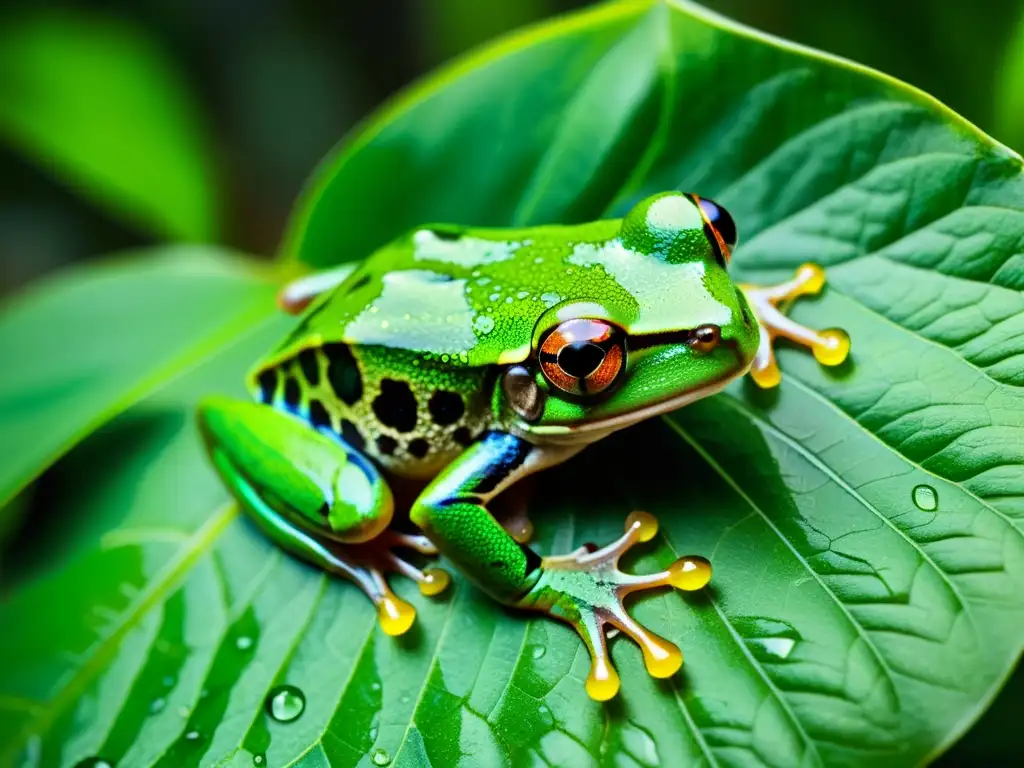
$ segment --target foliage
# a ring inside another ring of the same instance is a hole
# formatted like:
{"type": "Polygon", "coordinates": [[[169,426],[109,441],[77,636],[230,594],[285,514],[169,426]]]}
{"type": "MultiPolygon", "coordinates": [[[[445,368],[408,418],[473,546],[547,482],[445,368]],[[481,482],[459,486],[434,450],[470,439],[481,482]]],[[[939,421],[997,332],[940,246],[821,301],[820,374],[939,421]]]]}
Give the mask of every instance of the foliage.
{"type": "Polygon", "coordinates": [[[98,754],[120,765],[350,765],[369,757],[378,764],[641,764],[915,765],[938,755],[981,713],[1015,663],[1024,642],[1024,260],[1024,185],[1020,158],[926,96],[880,74],[746,30],[680,0],[615,3],[524,32],[458,62],[407,92],[367,123],[322,165],[298,207],[282,254],[289,263],[322,266],[359,258],[406,228],[429,220],[504,225],[615,216],[650,191],[683,187],[720,199],[741,223],[743,242],[733,262],[741,280],[773,281],[809,258],[827,265],[831,286],[820,301],[797,304],[793,316],[812,325],[846,327],[855,341],[853,362],[831,374],[797,350],[782,351],[783,385],[769,394],[739,383],[720,396],[607,440],[540,481],[534,511],[543,552],[612,537],[632,507],[657,513],[664,532],[633,567],[650,570],[690,551],[712,557],[713,588],[696,600],[669,593],[636,605],[639,618],[683,646],[688,662],[679,678],[663,684],[646,677],[636,648],[612,643],[625,684],[620,699],[605,707],[587,699],[582,686],[588,663],[579,641],[564,627],[497,608],[460,578],[446,600],[429,601],[398,585],[421,617],[413,636],[397,641],[383,636],[363,595],[284,556],[239,518],[201,454],[190,411],[209,391],[239,392],[243,370],[290,325],[273,309],[273,283],[246,262],[208,250],[186,259],[148,255],[42,284],[0,314],[0,354],[18,366],[0,381],[0,454],[0,487],[9,498],[91,431],[55,468],[44,519],[26,519],[11,594],[1,606],[0,764],[58,765],[98,754]],[[275,722],[263,705],[273,687],[287,683],[303,691],[305,711],[293,722],[275,722]]]}

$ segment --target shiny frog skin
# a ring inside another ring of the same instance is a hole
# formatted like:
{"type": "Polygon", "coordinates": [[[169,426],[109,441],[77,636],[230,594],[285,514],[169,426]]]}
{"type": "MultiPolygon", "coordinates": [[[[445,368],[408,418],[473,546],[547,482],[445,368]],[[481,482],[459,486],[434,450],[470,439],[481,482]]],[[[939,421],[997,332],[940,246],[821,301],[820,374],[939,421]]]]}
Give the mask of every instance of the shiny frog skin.
{"type": "Polygon", "coordinates": [[[255,403],[213,397],[199,406],[199,422],[213,464],[246,513],[278,544],[319,567],[355,582],[375,603],[383,631],[397,636],[410,628],[416,612],[389,589],[385,576],[393,572],[413,579],[427,596],[444,591],[450,576],[437,566],[421,570],[394,550],[442,555],[490,596],[507,605],[544,613],[574,626],[592,655],[587,692],[599,701],[615,696],[620,684],[606,648],[606,628],[613,625],[640,645],[650,674],[670,677],[683,663],[679,649],[633,620],[621,603],[626,594],[669,586],[698,590],[711,579],[711,563],[699,556],[683,557],[661,573],[639,576],[618,570],[619,555],[657,533],[657,521],[642,511],[628,515],[623,536],[603,548],[542,557],[527,545],[532,527],[523,514],[499,523],[487,506],[520,479],[563,462],[589,444],[622,428],[710,395],[749,371],[761,386],[775,386],[780,378],[771,345],[779,335],[809,347],[821,364],[839,365],[849,352],[849,340],[841,330],[815,332],[784,317],[778,305],[823,288],[822,269],[807,264],[786,284],[765,288],[734,285],[726,268],[737,237],[733,219],[720,205],[695,195],[670,192],[644,199],[621,220],[523,229],[476,229],[448,225],[422,226],[383,247],[353,270],[344,268],[300,279],[281,294],[284,307],[305,313],[294,331],[254,369],[249,382],[255,403]],[[391,527],[396,497],[410,499],[401,505],[421,534],[391,527]]]}

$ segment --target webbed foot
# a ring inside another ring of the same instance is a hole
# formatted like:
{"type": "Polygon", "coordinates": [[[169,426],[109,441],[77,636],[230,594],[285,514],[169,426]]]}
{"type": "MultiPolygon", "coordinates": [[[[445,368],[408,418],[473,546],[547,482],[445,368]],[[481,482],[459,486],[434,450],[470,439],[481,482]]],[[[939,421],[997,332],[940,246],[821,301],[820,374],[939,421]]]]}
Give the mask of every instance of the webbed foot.
{"type": "Polygon", "coordinates": [[[363,590],[375,605],[381,627],[385,633],[393,636],[404,634],[412,625],[416,617],[415,608],[400,598],[390,589],[386,577],[389,573],[399,574],[416,582],[422,594],[433,597],[444,591],[450,583],[450,576],[445,570],[435,567],[429,567],[421,570],[394,552],[394,548],[411,549],[423,555],[437,555],[437,550],[425,536],[407,534],[386,530],[372,541],[356,545],[336,545],[339,550],[338,555],[344,554],[347,570],[333,569],[347,577],[363,590]]]}
{"type": "Polygon", "coordinates": [[[615,542],[601,549],[582,547],[567,555],[543,558],[539,580],[519,603],[517,607],[544,612],[571,625],[582,638],[591,655],[592,665],[586,683],[586,691],[594,700],[605,701],[616,695],[620,682],[607,650],[605,626],[612,625],[640,645],[648,672],[654,677],[663,678],[673,675],[682,666],[683,654],[673,643],[649,631],[630,617],[623,604],[623,598],[634,592],[669,586],[686,591],[699,590],[707,584],[711,576],[711,564],[700,556],[681,557],[666,570],[651,575],[635,575],[622,572],[618,567],[619,558],[637,543],[649,541],[657,534],[658,524],[654,517],[644,512],[634,512],[627,518],[625,534],[615,542]]]}
{"type": "Polygon", "coordinates": [[[757,316],[761,329],[760,344],[749,372],[755,383],[764,388],[777,387],[782,377],[775,359],[773,346],[776,338],[781,336],[810,349],[818,363],[827,366],[835,366],[844,362],[850,352],[850,340],[845,331],[836,328],[819,331],[803,326],[784,315],[782,309],[790,302],[801,296],[819,294],[825,283],[824,271],[819,265],[808,263],[800,266],[791,280],[774,286],[760,287],[749,285],[740,285],[757,316]]]}

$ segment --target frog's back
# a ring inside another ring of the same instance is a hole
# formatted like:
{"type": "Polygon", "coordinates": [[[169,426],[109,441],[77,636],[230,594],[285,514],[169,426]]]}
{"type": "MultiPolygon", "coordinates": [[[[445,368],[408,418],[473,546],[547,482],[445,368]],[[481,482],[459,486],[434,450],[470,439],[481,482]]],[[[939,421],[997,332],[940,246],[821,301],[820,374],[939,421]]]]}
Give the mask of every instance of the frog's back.
{"type": "Polygon", "coordinates": [[[491,396],[498,366],[525,359],[539,314],[568,297],[564,289],[575,268],[569,258],[578,243],[598,243],[616,235],[619,222],[602,222],[579,227],[543,227],[527,230],[466,230],[440,226],[422,227],[377,251],[333,291],[316,302],[285,341],[253,371],[250,382],[255,398],[305,417],[314,427],[329,429],[397,475],[429,478],[493,424],[491,396]]]}

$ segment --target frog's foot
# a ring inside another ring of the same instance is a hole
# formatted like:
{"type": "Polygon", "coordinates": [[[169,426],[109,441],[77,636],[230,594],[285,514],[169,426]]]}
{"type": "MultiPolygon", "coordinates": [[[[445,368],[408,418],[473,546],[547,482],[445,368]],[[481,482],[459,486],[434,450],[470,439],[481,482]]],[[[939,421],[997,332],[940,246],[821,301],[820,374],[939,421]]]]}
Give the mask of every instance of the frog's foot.
{"type": "Polygon", "coordinates": [[[631,618],[623,604],[623,598],[634,592],[669,586],[688,591],[700,589],[708,583],[711,575],[711,564],[700,556],[681,557],[666,570],[648,575],[633,575],[618,570],[619,558],[637,543],[651,540],[657,534],[658,524],[654,517],[644,512],[634,512],[627,518],[625,535],[602,550],[584,546],[567,555],[543,558],[540,579],[518,604],[522,608],[539,611],[570,624],[581,636],[591,655],[592,665],[586,683],[586,689],[591,698],[602,701],[612,698],[618,691],[620,682],[607,650],[605,629],[609,624],[631,638],[640,646],[648,672],[654,677],[663,678],[673,675],[682,666],[683,654],[674,644],[651,632],[631,618]]]}
{"type": "Polygon", "coordinates": [[[425,536],[407,534],[386,530],[372,541],[355,545],[337,545],[344,553],[349,568],[343,574],[363,590],[375,605],[382,630],[389,635],[402,635],[412,626],[416,616],[414,607],[400,598],[390,589],[386,577],[389,573],[399,574],[416,582],[422,594],[429,596],[438,595],[446,589],[450,582],[450,575],[441,568],[429,567],[421,570],[392,550],[396,548],[410,549],[425,555],[437,555],[437,550],[425,536]]]}
{"type": "Polygon", "coordinates": [[[773,347],[776,338],[781,336],[810,349],[818,362],[827,366],[837,366],[847,358],[850,348],[850,337],[840,329],[817,331],[797,323],[784,315],[782,310],[790,302],[801,296],[818,294],[825,283],[824,269],[815,264],[808,263],[801,266],[791,280],[774,286],[760,287],[745,285],[741,287],[757,316],[761,329],[760,343],[749,372],[755,383],[764,388],[777,387],[782,377],[775,359],[773,347]]]}

